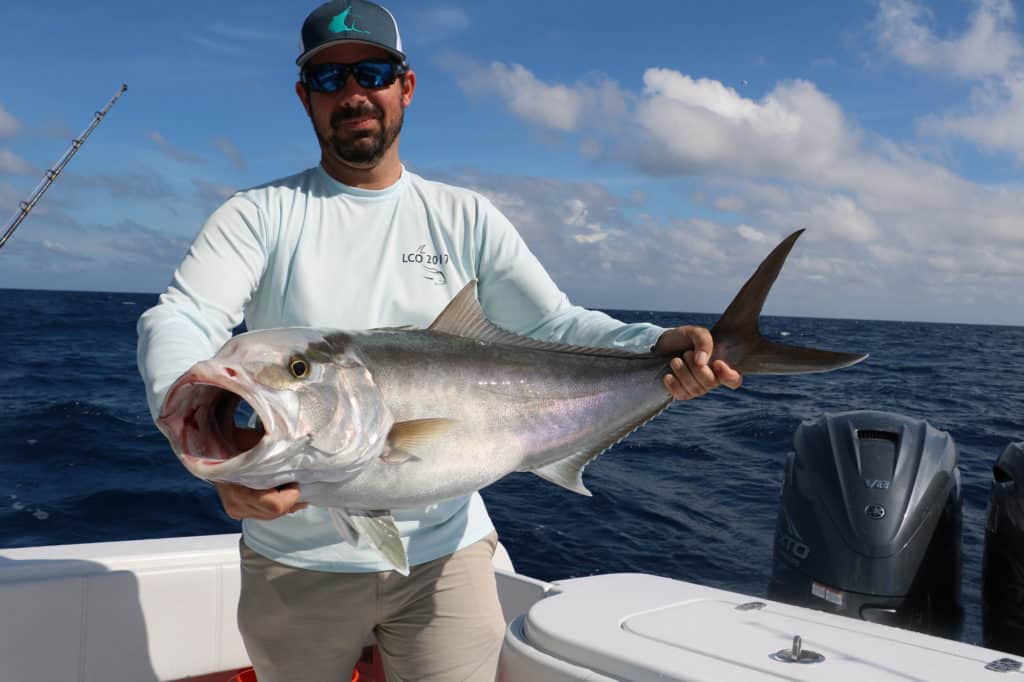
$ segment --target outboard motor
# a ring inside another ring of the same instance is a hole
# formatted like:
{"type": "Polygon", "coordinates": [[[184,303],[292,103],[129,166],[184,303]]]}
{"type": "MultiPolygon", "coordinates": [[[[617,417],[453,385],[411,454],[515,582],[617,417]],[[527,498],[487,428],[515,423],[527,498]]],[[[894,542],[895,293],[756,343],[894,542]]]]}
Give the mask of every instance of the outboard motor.
{"type": "Polygon", "coordinates": [[[983,615],[983,644],[988,647],[1024,656],[1024,442],[1009,444],[993,467],[993,482],[989,504],[983,565],[982,611],[983,615]]]}
{"type": "Polygon", "coordinates": [[[962,502],[958,449],[951,437],[922,420],[879,411],[855,411],[827,415],[801,424],[794,435],[794,449],[786,461],[775,540],[768,598],[871,621],[957,639],[964,619],[960,596],[962,502]]]}

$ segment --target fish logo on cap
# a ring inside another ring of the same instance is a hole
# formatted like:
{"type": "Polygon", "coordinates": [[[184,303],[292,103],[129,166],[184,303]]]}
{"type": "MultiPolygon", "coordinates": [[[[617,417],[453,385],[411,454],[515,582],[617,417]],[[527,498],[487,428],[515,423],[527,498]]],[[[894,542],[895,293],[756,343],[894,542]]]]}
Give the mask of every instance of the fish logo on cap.
{"type": "Polygon", "coordinates": [[[334,33],[353,32],[369,34],[369,31],[359,29],[354,24],[354,17],[352,25],[348,23],[350,13],[352,8],[349,6],[332,19],[328,27],[329,30],[334,33]]]}

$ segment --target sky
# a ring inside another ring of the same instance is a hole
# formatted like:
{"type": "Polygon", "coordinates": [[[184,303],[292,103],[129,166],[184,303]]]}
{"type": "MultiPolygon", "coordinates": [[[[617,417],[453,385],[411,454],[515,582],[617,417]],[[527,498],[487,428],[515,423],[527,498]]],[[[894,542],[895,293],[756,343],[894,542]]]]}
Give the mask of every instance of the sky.
{"type": "MultiPolygon", "coordinates": [[[[805,229],[764,308],[771,315],[1024,325],[1024,4],[1019,0],[884,0],[741,2],[563,0],[518,6],[506,2],[397,0],[383,3],[395,14],[418,83],[399,143],[403,162],[413,173],[483,192],[509,217],[571,300],[587,307],[719,313],[773,245],[795,229],[805,229]]],[[[0,218],[5,222],[123,82],[128,89],[0,253],[0,287],[139,292],[161,292],[209,213],[233,192],[315,166],[320,150],[294,90],[300,25],[315,3],[275,0],[155,3],[3,0],[0,10],[0,218]]]]}

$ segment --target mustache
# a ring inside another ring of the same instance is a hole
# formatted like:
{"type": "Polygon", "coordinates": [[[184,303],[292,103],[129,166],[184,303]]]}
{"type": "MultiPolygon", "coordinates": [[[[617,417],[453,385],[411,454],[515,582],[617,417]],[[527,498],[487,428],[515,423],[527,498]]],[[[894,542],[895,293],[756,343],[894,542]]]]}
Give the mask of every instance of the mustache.
{"type": "Polygon", "coordinates": [[[347,121],[364,118],[381,118],[383,113],[379,107],[370,102],[366,102],[360,105],[349,105],[344,107],[331,115],[330,123],[332,127],[339,125],[347,121]]]}

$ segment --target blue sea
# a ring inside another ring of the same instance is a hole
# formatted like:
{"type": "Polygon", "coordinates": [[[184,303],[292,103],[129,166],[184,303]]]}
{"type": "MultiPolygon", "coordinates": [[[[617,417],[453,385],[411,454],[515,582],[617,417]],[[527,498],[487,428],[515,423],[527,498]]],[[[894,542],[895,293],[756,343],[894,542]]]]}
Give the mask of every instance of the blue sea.
{"type": "MultiPolygon", "coordinates": [[[[768,317],[761,323],[766,336],[787,343],[873,354],[858,366],[829,374],[788,377],[748,377],[741,391],[719,390],[699,400],[672,405],[667,412],[594,461],[584,476],[593,498],[578,496],[528,474],[513,474],[482,492],[518,571],[547,580],[609,572],[648,572],[761,596],[768,582],[783,465],[799,422],[831,412],[861,409],[885,410],[923,419],[952,435],[959,447],[964,497],[963,558],[964,641],[981,642],[981,563],[992,463],[1010,442],[1024,440],[1024,328],[949,324],[768,317]]],[[[236,532],[239,527],[222,512],[212,488],[191,477],[179,464],[150,420],[135,362],[135,321],[157,297],[138,294],[0,290],[0,546],[9,547],[236,532]]],[[[713,315],[638,311],[608,311],[624,321],[649,320],[666,327],[686,323],[713,324],[713,315]]]]}

